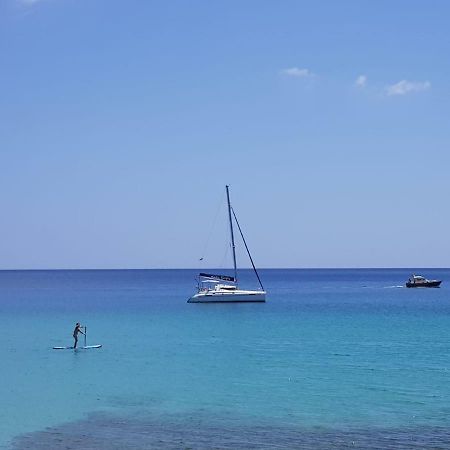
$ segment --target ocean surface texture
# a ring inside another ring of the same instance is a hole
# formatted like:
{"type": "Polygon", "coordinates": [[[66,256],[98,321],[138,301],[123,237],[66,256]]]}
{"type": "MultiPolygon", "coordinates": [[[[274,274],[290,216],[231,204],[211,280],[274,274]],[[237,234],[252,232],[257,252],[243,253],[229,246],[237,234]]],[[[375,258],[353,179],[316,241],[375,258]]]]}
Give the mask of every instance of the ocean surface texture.
{"type": "MultiPolygon", "coordinates": [[[[450,449],[450,269],[414,270],[428,278],[443,279],[441,289],[407,289],[402,286],[411,273],[408,269],[364,270],[261,270],[261,278],[268,292],[266,304],[186,304],[186,300],[195,290],[195,270],[63,271],[0,271],[1,344],[0,349],[0,448],[16,450],[33,449],[273,449],[381,449],[450,449]],[[53,346],[72,345],[72,331],[77,320],[87,327],[87,344],[103,344],[103,348],[91,350],[52,350],[53,346]]],[[[257,285],[250,271],[241,271],[242,286],[251,287],[257,285]]]]}

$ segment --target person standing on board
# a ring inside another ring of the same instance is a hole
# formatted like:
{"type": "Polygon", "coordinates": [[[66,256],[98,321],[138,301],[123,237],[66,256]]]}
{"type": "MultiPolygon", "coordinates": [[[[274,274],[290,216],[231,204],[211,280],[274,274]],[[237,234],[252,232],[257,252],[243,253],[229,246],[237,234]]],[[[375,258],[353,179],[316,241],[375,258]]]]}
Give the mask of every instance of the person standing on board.
{"type": "Polygon", "coordinates": [[[80,333],[84,335],[85,333],[80,329],[82,328],[79,322],[77,322],[75,328],[73,332],[74,341],[74,345],[73,347],[74,349],[77,348],[78,336],[79,332],[80,333]]]}

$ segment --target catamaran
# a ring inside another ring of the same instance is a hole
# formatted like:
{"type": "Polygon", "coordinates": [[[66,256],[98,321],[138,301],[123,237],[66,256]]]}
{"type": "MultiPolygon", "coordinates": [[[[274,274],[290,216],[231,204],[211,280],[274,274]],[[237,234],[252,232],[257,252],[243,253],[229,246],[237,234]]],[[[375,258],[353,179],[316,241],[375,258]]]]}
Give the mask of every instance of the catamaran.
{"type": "Polygon", "coordinates": [[[266,292],[262,284],[241,229],[235,213],[230,202],[229,187],[227,184],[226,188],[229,222],[234,271],[234,276],[204,273],[199,274],[198,292],[188,299],[188,303],[208,303],[231,302],[265,302],[266,292]],[[260,286],[259,290],[246,290],[238,288],[238,278],[233,223],[233,216],[239,231],[260,286]]]}

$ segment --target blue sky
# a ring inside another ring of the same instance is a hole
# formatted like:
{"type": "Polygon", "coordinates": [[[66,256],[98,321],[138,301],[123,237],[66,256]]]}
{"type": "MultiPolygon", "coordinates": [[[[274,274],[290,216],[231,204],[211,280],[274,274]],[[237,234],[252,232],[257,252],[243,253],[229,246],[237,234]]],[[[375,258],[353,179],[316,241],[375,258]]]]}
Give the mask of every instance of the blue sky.
{"type": "Polygon", "coordinates": [[[1,0],[0,5],[0,205],[0,268],[148,268],[199,267],[198,257],[205,256],[205,265],[218,266],[222,259],[226,229],[225,214],[212,226],[227,183],[231,185],[233,204],[259,267],[450,267],[449,169],[450,63],[449,3],[445,1],[310,1],[199,1],[1,0]]]}

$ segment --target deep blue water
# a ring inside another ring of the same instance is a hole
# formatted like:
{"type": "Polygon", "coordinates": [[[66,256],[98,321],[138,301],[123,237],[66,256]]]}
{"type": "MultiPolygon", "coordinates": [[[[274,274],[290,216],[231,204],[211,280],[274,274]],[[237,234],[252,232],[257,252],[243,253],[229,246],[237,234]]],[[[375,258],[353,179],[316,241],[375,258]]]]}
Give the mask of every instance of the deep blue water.
{"type": "MultiPolygon", "coordinates": [[[[292,270],[261,270],[261,277],[268,292],[266,304],[186,304],[187,298],[195,291],[195,270],[72,271],[0,271],[0,309],[1,319],[0,448],[24,449],[63,448],[135,449],[155,448],[450,448],[450,269],[414,269],[415,273],[444,280],[441,289],[410,289],[402,288],[412,269],[292,270]],[[103,349],[87,351],[54,351],[53,345],[71,345],[71,334],[76,320],[88,326],[88,344],[103,343],[103,349]]],[[[242,286],[256,285],[250,271],[242,271],[242,286]]]]}

